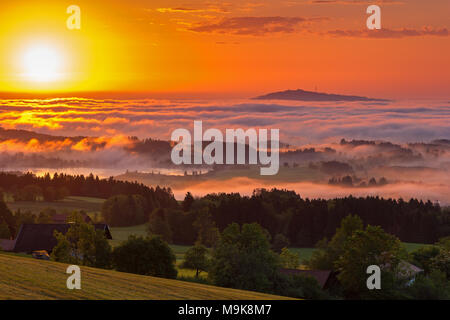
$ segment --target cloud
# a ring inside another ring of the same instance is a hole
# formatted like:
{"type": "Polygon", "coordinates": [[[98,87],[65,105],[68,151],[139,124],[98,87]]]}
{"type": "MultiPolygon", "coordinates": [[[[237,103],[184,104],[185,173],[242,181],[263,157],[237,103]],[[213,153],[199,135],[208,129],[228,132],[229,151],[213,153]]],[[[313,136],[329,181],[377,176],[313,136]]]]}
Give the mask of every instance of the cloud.
{"type": "Polygon", "coordinates": [[[23,129],[60,136],[60,138],[43,137],[39,138],[27,137],[23,132],[14,137],[0,130],[0,163],[27,168],[43,157],[39,163],[47,164],[49,156],[67,161],[84,161],[86,168],[115,168],[115,174],[122,173],[126,169],[150,172],[159,165],[146,156],[129,151],[135,142],[129,136],[169,140],[173,129],[184,128],[192,132],[194,120],[203,120],[203,130],[214,128],[223,131],[228,128],[279,128],[281,141],[306,148],[313,147],[317,150],[329,147],[337,152],[323,155],[328,160],[346,161],[363,166],[372,161],[376,163],[376,171],[367,173],[368,177],[386,177],[392,184],[374,189],[362,188],[345,188],[327,185],[325,180],[320,183],[301,181],[297,183],[238,179],[223,181],[219,184],[215,181],[197,185],[192,184],[182,190],[176,190],[181,196],[188,190],[201,194],[214,191],[232,191],[251,192],[256,187],[279,187],[297,190],[304,196],[317,197],[329,197],[352,194],[376,194],[395,197],[401,196],[406,198],[412,196],[449,201],[450,145],[446,149],[429,144],[405,144],[411,142],[450,138],[450,103],[446,101],[391,101],[384,103],[336,102],[306,102],[290,101],[257,103],[253,100],[199,101],[175,101],[144,99],[138,100],[86,99],[68,98],[45,100],[0,100],[0,126],[6,129],[23,129]],[[391,141],[398,145],[340,144],[340,138],[391,141]],[[380,165],[408,166],[408,171],[401,172],[396,168],[385,168],[380,165]],[[423,171],[419,168],[425,165],[434,170],[423,171]],[[416,157],[420,152],[424,157],[416,157]]]}
{"type": "Polygon", "coordinates": [[[202,8],[198,8],[178,7],[174,7],[158,8],[155,10],[161,13],[203,13],[207,12],[220,13],[229,13],[227,12],[229,11],[224,8],[220,7],[208,6],[210,7],[202,8]]]}
{"type": "Polygon", "coordinates": [[[445,37],[449,35],[449,32],[447,28],[438,28],[424,27],[421,29],[409,29],[405,28],[401,29],[395,29],[383,28],[379,30],[370,30],[366,29],[358,30],[331,30],[326,32],[327,35],[338,37],[361,38],[388,39],[395,39],[409,37],[436,36],[445,37]]]}
{"type": "Polygon", "coordinates": [[[274,33],[291,33],[296,32],[301,24],[316,22],[326,20],[326,18],[319,17],[315,18],[291,17],[275,16],[270,17],[235,17],[222,19],[218,22],[213,22],[199,23],[190,28],[190,31],[202,33],[216,33],[240,35],[252,35],[259,36],[274,33]]]}
{"type": "MultiPolygon", "coordinates": [[[[313,0],[309,3],[316,4],[340,4],[349,5],[374,4],[374,0],[313,0]]],[[[381,3],[385,5],[386,4],[404,4],[405,2],[406,1],[392,0],[377,0],[375,4],[379,4],[381,3]]]]}
{"type": "Polygon", "coordinates": [[[300,145],[308,143],[319,143],[331,139],[335,141],[341,138],[374,139],[384,139],[396,142],[424,141],[441,138],[450,138],[450,128],[448,124],[450,117],[450,104],[440,102],[390,102],[381,104],[350,102],[340,102],[326,103],[285,101],[281,103],[265,102],[256,103],[252,100],[239,100],[232,103],[221,101],[198,101],[134,100],[86,100],[73,98],[53,100],[0,100],[0,126],[6,128],[31,130],[54,135],[71,136],[75,135],[94,136],[112,136],[119,135],[157,138],[168,140],[172,131],[178,128],[191,128],[194,120],[204,120],[204,127],[227,128],[247,128],[252,127],[281,128],[282,139],[287,142],[300,145]]]}

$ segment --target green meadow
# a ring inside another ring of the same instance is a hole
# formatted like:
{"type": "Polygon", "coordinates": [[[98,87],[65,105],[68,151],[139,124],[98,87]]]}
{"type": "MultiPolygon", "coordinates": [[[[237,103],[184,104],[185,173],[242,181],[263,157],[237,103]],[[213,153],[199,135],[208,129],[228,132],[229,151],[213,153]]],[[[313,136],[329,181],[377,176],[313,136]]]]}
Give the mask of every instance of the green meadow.
{"type": "Polygon", "coordinates": [[[27,258],[9,254],[0,253],[0,300],[14,299],[18,300],[37,299],[93,299],[128,299],[159,300],[188,299],[197,300],[216,299],[231,300],[235,299],[258,300],[289,299],[283,297],[248,291],[238,290],[194,283],[132,274],[86,267],[81,267],[81,290],[69,290],[66,286],[66,282],[69,275],[66,274],[67,264],[27,258]]]}

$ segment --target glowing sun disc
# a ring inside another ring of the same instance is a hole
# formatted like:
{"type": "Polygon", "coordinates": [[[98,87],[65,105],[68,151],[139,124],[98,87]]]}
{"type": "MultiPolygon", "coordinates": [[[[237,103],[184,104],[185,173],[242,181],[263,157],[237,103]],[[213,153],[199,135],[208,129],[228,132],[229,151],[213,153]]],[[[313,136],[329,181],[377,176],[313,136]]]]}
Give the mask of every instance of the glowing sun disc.
{"type": "Polygon", "coordinates": [[[25,52],[23,59],[23,65],[25,73],[24,72],[25,77],[33,81],[44,82],[53,81],[59,79],[61,76],[62,59],[60,55],[57,51],[52,48],[43,46],[34,47],[25,52]]]}

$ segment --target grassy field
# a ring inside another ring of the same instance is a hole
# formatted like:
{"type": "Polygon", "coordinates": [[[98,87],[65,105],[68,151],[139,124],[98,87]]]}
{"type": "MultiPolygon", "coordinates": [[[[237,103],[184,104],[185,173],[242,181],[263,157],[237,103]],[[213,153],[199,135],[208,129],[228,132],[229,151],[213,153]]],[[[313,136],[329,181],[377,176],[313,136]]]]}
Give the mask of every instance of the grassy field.
{"type": "Polygon", "coordinates": [[[201,300],[208,299],[247,299],[251,300],[268,299],[287,299],[282,297],[247,291],[216,287],[212,286],[180,281],[130,274],[113,271],[85,267],[81,267],[81,290],[70,290],[66,288],[66,281],[68,276],[65,272],[67,265],[65,264],[7,255],[0,253],[0,300],[11,299],[150,299],[154,300],[183,299],[197,299],[201,300]]]}
{"type": "Polygon", "coordinates": [[[303,263],[310,258],[312,254],[316,249],[314,248],[296,248],[292,247],[288,249],[298,254],[299,254],[301,264],[302,263],[303,263]]]}
{"type": "Polygon", "coordinates": [[[83,210],[87,213],[91,214],[100,213],[102,205],[105,200],[104,199],[85,197],[77,197],[71,196],[61,200],[52,202],[38,201],[34,202],[24,201],[8,201],[7,206],[14,212],[20,209],[22,211],[29,211],[35,214],[40,214],[38,213],[47,208],[53,208],[59,213],[67,212],[68,213],[75,211],[83,210]]]}
{"type": "MultiPolygon", "coordinates": [[[[128,236],[133,234],[139,236],[147,236],[147,229],[146,225],[140,225],[138,226],[127,227],[119,228],[111,228],[113,238],[114,239],[110,241],[112,246],[116,246],[121,242],[126,240],[128,236]]],[[[310,258],[312,254],[316,249],[314,248],[301,248],[291,247],[290,250],[294,252],[299,254],[301,263],[303,263],[310,258]]],[[[182,261],[185,253],[190,246],[176,245],[170,245],[175,254],[177,258],[177,264],[179,265],[182,261]]],[[[405,246],[408,252],[411,252],[423,246],[430,246],[426,244],[414,243],[404,243],[405,246]]]]}
{"type": "Polygon", "coordinates": [[[422,247],[427,247],[431,246],[430,244],[412,243],[408,243],[404,242],[403,244],[405,245],[407,251],[410,252],[414,251],[422,247]]]}
{"type": "MultiPolygon", "coordinates": [[[[128,239],[129,235],[133,235],[147,237],[147,226],[145,225],[141,225],[129,227],[116,227],[110,228],[112,234],[113,240],[110,240],[110,244],[114,247],[118,245],[122,242],[128,239]]],[[[177,259],[177,264],[181,263],[183,259],[185,253],[189,248],[191,246],[175,245],[170,245],[170,246],[174,253],[177,259]]]]}

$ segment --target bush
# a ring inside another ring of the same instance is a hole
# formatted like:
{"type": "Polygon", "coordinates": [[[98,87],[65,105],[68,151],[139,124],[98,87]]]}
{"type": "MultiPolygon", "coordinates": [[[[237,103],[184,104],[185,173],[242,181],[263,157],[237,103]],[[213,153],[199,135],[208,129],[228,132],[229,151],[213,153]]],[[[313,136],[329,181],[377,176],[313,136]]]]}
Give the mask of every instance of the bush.
{"type": "Polygon", "coordinates": [[[420,267],[424,269],[425,273],[429,273],[431,270],[431,266],[432,258],[437,257],[435,256],[439,255],[440,251],[439,247],[435,246],[431,246],[429,247],[422,247],[416,250],[411,253],[413,259],[413,263],[420,267]]]}
{"type": "Polygon", "coordinates": [[[177,275],[177,271],[175,267],[176,258],[167,243],[158,236],[144,238],[142,237],[130,236],[127,241],[124,242],[113,250],[113,259],[114,265],[118,271],[167,278],[175,279],[177,275]]]}
{"type": "Polygon", "coordinates": [[[278,256],[274,252],[270,250],[270,245],[266,231],[259,225],[255,223],[251,224],[244,224],[241,229],[238,224],[233,223],[224,230],[213,252],[212,257],[211,266],[209,270],[209,278],[215,285],[234,288],[266,292],[272,288],[272,281],[276,273],[279,266],[278,256]]]}
{"type": "Polygon", "coordinates": [[[308,299],[321,300],[331,299],[331,297],[326,291],[321,288],[316,279],[310,276],[306,275],[290,275],[290,276],[278,273],[275,278],[274,281],[273,293],[279,295],[300,298],[308,299]]]}
{"type": "Polygon", "coordinates": [[[280,259],[282,267],[287,268],[294,269],[298,268],[298,267],[300,263],[300,259],[299,254],[292,252],[287,248],[283,248],[280,255],[280,259]]]}
{"type": "Polygon", "coordinates": [[[432,270],[429,275],[418,275],[412,286],[408,288],[407,292],[412,296],[410,297],[414,299],[425,300],[446,300],[450,299],[450,282],[446,278],[445,273],[438,270],[432,270]]]}
{"type": "Polygon", "coordinates": [[[54,235],[57,240],[57,244],[53,250],[51,256],[54,261],[77,264],[100,268],[111,268],[111,247],[102,230],[96,230],[93,225],[85,223],[81,215],[75,214],[73,217],[75,222],[70,227],[66,234],[55,231],[54,235]]]}

